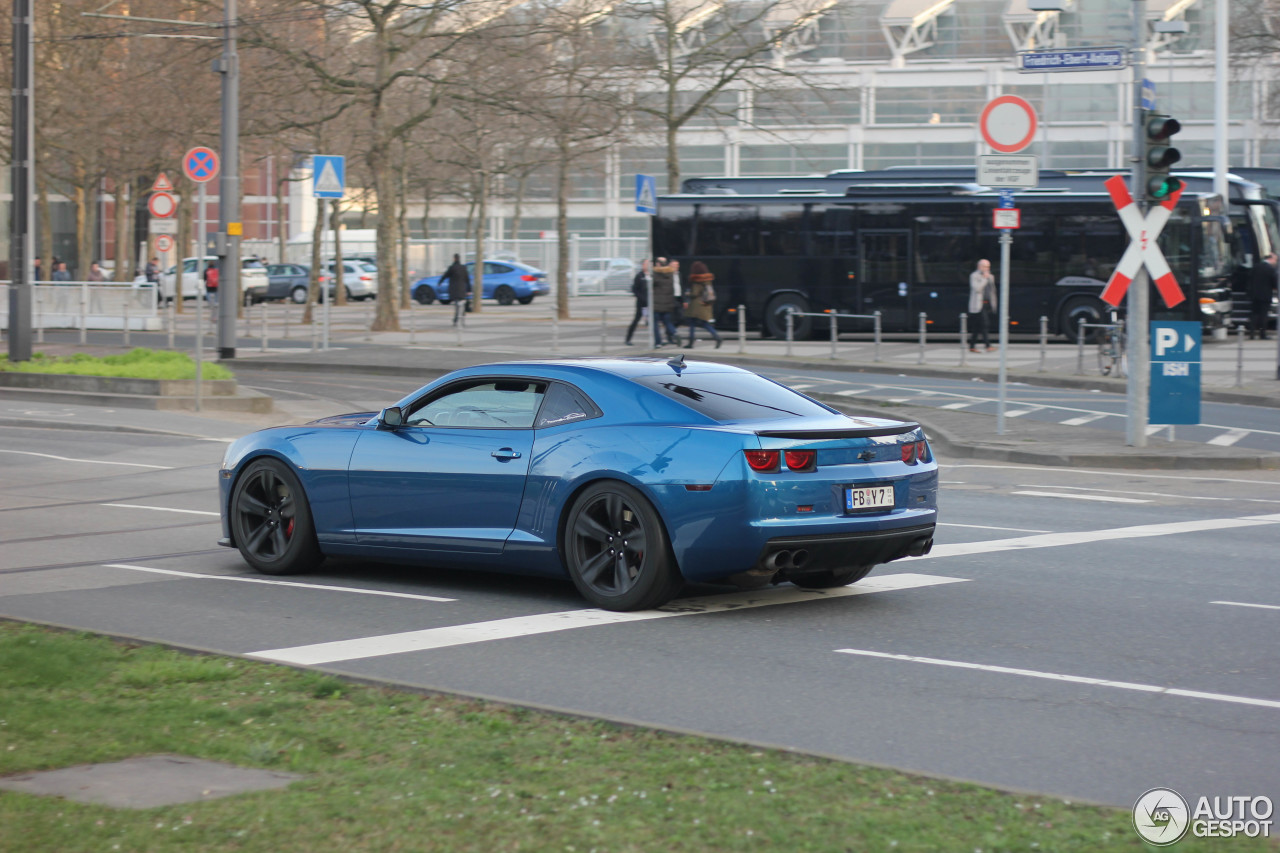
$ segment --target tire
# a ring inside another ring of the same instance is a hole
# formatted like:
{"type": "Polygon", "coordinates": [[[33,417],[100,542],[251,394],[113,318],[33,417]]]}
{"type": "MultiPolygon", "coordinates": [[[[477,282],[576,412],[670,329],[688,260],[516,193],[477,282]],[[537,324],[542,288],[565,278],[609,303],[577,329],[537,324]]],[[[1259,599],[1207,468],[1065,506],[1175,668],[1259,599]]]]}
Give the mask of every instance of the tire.
{"type": "MultiPolygon", "coordinates": [[[[800,313],[811,313],[810,302],[802,295],[791,293],[778,295],[772,298],[767,305],[764,320],[764,332],[777,339],[786,340],[786,313],[790,310],[800,313]]],[[[793,322],[793,340],[803,340],[808,338],[813,331],[812,317],[794,317],[793,322]]]]}
{"type": "Polygon", "coordinates": [[[317,541],[308,502],[300,482],[289,466],[274,458],[261,458],[250,463],[239,477],[232,493],[229,512],[231,532],[238,549],[247,563],[260,572],[275,575],[299,573],[314,569],[323,559],[317,541]]]}
{"type": "Polygon", "coordinates": [[[292,303],[297,304],[305,304],[307,301],[308,291],[307,287],[299,285],[293,288],[290,292],[289,297],[292,303]]]}
{"type": "MultiPolygon", "coordinates": [[[[1098,299],[1091,297],[1073,297],[1065,303],[1059,313],[1059,331],[1073,343],[1078,343],[1078,321],[1082,316],[1087,324],[1102,323],[1106,315],[1104,304],[1098,299]]],[[[1099,329],[1085,329],[1085,341],[1098,340],[1099,329]]]]}
{"type": "Polygon", "coordinates": [[[519,297],[517,300],[519,304],[523,305],[527,305],[532,303],[534,299],[534,296],[530,295],[523,297],[519,297]]]}
{"type": "Polygon", "coordinates": [[[682,585],[660,517],[645,497],[633,487],[617,481],[607,480],[591,484],[576,499],[566,518],[563,541],[563,555],[568,572],[579,592],[590,602],[602,608],[615,611],[632,611],[657,607],[674,597],[682,585]]]}
{"type": "Polygon", "coordinates": [[[496,290],[494,295],[498,304],[506,306],[515,303],[515,292],[509,285],[501,285],[496,290]]]}
{"type": "Polygon", "coordinates": [[[355,301],[354,297],[349,287],[344,286],[345,298],[348,303],[355,301]]]}
{"type": "Polygon", "coordinates": [[[828,570],[793,575],[789,575],[787,579],[795,585],[803,588],[816,589],[822,589],[846,586],[864,578],[875,566],[856,566],[847,568],[828,570]]]}
{"type": "Polygon", "coordinates": [[[431,305],[436,299],[436,295],[433,288],[429,285],[420,285],[414,292],[414,297],[417,302],[424,305],[431,305]]]}

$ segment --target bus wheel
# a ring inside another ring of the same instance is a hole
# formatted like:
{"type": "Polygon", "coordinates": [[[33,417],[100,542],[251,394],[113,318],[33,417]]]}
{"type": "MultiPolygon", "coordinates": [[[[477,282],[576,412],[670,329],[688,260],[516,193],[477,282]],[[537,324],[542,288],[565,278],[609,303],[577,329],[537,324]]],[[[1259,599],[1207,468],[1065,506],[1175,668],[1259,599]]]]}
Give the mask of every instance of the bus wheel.
{"type": "MultiPolygon", "coordinates": [[[[1059,331],[1073,343],[1078,343],[1078,323],[1082,318],[1086,324],[1098,324],[1104,321],[1105,313],[1103,303],[1093,297],[1072,297],[1061,309],[1059,317],[1059,331]]],[[[1096,329],[1084,329],[1085,341],[1095,339],[1100,330],[1096,329]]]]}
{"type": "MultiPolygon", "coordinates": [[[[786,316],[789,311],[801,314],[811,313],[810,304],[806,298],[798,294],[781,294],[772,298],[766,308],[764,322],[766,334],[778,339],[786,339],[786,316]]],[[[798,316],[793,318],[793,340],[803,340],[810,336],[813,326],[811,317],[798,316]]]]}

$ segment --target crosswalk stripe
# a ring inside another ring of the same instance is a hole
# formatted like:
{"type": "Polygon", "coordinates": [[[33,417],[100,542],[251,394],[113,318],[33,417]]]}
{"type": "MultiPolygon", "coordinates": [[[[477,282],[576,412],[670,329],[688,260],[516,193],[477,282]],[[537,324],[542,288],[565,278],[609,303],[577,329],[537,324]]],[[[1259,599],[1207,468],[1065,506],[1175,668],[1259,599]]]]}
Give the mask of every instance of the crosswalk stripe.
{"type": "Polygon", "coordinates": [[[1067,419],[1060,422],[1062,425],[1075,426],[1084,425],[1102,419],[1108,415],[1105,413],[1095,413],[1093,414],[1067,419]]]}
{"type": "Polygon", "coordinates": [[[1249,430],[1241,429],[1232,429],[1209,440],[1207,444],[1219,446],[1232,446],[1249,434],[1249,430]]]}

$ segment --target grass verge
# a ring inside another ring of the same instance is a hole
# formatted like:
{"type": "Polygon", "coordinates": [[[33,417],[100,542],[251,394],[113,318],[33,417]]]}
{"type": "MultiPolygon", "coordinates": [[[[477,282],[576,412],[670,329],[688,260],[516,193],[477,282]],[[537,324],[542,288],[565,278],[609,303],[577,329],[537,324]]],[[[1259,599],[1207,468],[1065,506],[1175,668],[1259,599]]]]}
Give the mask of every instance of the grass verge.
{"type": "MultiPolygon", "coordinates": [[[[0,775],[170,752],[308,775],[285,790],[244,794],[208,802],[133,811],[0,791],[0,850],[7,851],[482,851],[938,851],[1098,851],[1143,849],[1125,811],[1071,804],[1058,799],[1014,794],[788,753],[589,721],[458,698],[353,685],[325,675],[264,664],[118,643],[99,637],[0,621],[0,775]]],[[[1222,846],[1188,840],[1178,851],[1221,850],[1222,846]]],[[[1229,846],[1233,850],[1275,850],[1257,842],[1229,846]]]]}
{"type": "MultiPolygon", "coordinates": [[[[146,348],[135,348],[126,353],[106,356],[92,356],[82,353],[61,357],[51,357],[36,352],[30,360],[21,362],[10,362],[7,355],[0,355],[0,371],[47,374],[76,375],[140,379],[175,380],[195,380],[195,361],[184,352],[150,350],[146,348]]],[[[234,379],[234,373],[218,363],[207,362],[203,364],[202,377],[206,380],[234,379]]]]}

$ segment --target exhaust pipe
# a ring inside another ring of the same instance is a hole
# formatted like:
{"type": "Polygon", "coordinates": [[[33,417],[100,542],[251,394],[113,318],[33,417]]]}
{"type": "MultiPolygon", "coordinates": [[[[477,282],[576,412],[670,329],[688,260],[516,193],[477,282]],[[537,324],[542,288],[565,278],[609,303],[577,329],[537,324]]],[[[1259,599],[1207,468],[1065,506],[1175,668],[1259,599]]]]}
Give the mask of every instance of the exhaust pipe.
{"type": "Polygon", "coordinates": [[[765,560],[767,567],[774,569],[781,569],[786,567],[790,564],[791,558],[791,551],[783,550],[775,553],[765,560]]]}
{"type": "Polygon", "coordinates": [[[931,552],[933,545],[933,539],[931,538],[923,538],[915,540],[908,546],[905,552],[906,556],[916,557],[925,556],[931,552]]]}
{"type": "Polygon", "coordinates": [[[808,562],[809,556],[807,550],[802,549],[798,549],[791,556],[790,568],[796,569],[800,569],[808,562]]]}

